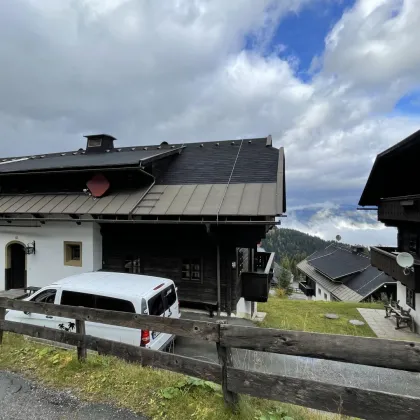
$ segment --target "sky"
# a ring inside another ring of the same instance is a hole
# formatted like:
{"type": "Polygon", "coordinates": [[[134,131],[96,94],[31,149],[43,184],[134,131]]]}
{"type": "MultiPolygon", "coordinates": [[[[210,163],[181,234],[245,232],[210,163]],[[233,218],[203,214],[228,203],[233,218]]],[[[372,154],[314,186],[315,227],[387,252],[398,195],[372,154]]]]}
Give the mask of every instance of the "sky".
{"type": "Polygon", "coordinates": [[[77,149],[86,145],[82,135],[105,132],[115,136],[120,146],[173,142],[207,141],[272,135],[275,147],[285,146],[288,217],[282,219],[282,225],[331,239],[339,233],[347,243],[395,245],[396,233],[377,222],[375,213],[355,210],[376,155],[420,128],[420,47],[420,8],[417,0],[171,0],[160,1],[142,0],[16,0],[0,4],[0,156],[12,156],[77,149]]]}

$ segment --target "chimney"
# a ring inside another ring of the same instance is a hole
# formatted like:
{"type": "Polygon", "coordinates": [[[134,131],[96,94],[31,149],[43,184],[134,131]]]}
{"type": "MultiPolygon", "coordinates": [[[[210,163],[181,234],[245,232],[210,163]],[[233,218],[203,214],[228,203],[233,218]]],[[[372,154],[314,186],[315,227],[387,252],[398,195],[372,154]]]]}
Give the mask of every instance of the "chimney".
{"type": "Polygon", "coordinates": [[[109,150],[114,149],[114,140],[117,140],[113,136],[106,134],[97,134],[95,135],[91,135],[83,136],[87,138],[86,153],[103,153],[109,150]]]}

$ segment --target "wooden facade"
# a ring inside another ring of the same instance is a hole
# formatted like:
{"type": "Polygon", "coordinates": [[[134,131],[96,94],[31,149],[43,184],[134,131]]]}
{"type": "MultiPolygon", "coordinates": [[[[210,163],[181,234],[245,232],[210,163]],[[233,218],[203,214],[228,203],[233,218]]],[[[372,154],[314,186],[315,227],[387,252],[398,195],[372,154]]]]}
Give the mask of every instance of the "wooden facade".
{"type": "Polygon", "coordinates": [[[171,278],[177,284],[180,302],[186,305],[191,304],[206,307],[217,307],[218,299],[217,258],[217,249],[219,245],[220,263],[220,310],[229,314],[234,311],[239,300],[242,296],[242,272],[253,273],[252,254],[255,252],[251,245],[258,242],[265,229],[255,229],[246,235],[240,234],[240,228],[226,227],[213,227],[209,229],[202,225],[134,225],[104,224],[101,228],[103,244],[103,270],[109,271],[126,272],[171,278]],[[185,267],[189,264],[199,266],[199,275],[194,277],[186,275],[185,267]]]}
{"type": "Polygon", "coordinates": [[[358,205],[365,206],[377,206],[378,220],[389,226],[397,228],[397,246],[393,248],[381,247],[371,247],[371,254],[372,265],[390,275],[400,283],[397,288],[397,299],[405,309],[409,308],[418,329],[420,325],[420,314],[416,312],[416,299],[420,300],[420,187],[418,182],[417,171],[420,152],[420,130],[381,153],[377,156],[358,205]],[[397,264],[396,257],[401,252],[410,253],[414,259],[414,265],[408,269],[404,269],[397,264]]]}
{"type": "MultiPolygon", "coordinates": [[[[0,196],[0,226],[15,226],[29,222],[40,226],[46,223],[65,223],[69,232],[75,224],[95,223],[101,227],[101,238],[87,239],[96,243],[93,261],[99,254],[98,249],[102,248],[102,262],[95,259],[89,270],[106,270],[158,276],[173,279],[177,285],[181,302],[215,308],[229,314],[235,311],[239,300],[247,289],[247,298],[266,299],[268,295],[268,282],[271,267],[266,267],[271,257],[257,253],[257,245],[269,229],[278,223],[275,218],[286,211],[284,150],[273,147],[271,137],[202,143],[172,144],[165,142],[155,145],[118,148],[114,146],[114,137],[102,134],[88,137],[85,150],[27,157],[3,159],[0,174],[2,189],[0,196]]],[[[13,265],[7,274],[9,279],[13,272],[13,265]]]]}

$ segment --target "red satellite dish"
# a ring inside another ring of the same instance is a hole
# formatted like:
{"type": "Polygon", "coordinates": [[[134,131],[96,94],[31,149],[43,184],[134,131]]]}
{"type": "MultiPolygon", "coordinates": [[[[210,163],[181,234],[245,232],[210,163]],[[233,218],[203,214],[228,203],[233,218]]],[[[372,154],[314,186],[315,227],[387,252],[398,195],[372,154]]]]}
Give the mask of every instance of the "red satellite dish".
{"type": "Polygon", "coordinates": [[[104,175],[100,174],[96,174],[86,184],[91,193],[93,197],[97,197],[97,198],[101,197],[106,193],[110,186],[109,182],[104,175]]]}

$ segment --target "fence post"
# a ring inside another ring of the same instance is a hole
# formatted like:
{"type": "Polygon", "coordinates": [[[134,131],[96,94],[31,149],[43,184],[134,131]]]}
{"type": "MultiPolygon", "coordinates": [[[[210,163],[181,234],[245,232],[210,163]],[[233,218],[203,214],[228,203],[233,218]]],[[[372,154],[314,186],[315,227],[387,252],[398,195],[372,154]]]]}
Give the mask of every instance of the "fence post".
{"type": "MultiPolygon", "coordinates": [[[[229,407],[234,411],[238,411],[238,405],[239,399],[237,394],[228,390],[227,369],[233,366],[231,347],[226,347],[221,345],[220,341],[216,343],[219,361],[222,367],[222,387],[225,404],[229,407]]],[[[224,327],[222,326],[228,323],[225,321],[217,321],[218,324],[220,324],[220,330],[224,327]]],[[[218,338],[220,339],[220,333],[218,338]]]]}
{"type": "MultiPolygon", "coordinates": [[[[0,321],[4,321],[5,319],[6,308],[0,307],[0,321]]],[[[2,344],[3,336],[3,331],[0,327],[0,345],[2,344]]]]}
{"type": "MultiPolygon", "coordinates": [[[[87,350],[84,344],[81,344],[83,345],[77,347],[77,352],[78,360],[81,361],[85,361],[87,356],[87,350]]],[[[84,336],[86,334],[85,327],[85,321],[81,320],[76,320],[76,333],[81,334],[84,336]]]]}

